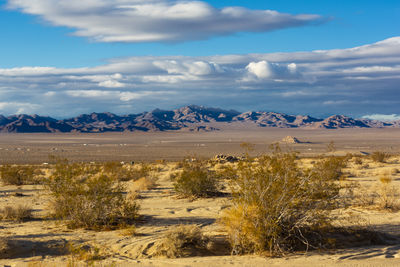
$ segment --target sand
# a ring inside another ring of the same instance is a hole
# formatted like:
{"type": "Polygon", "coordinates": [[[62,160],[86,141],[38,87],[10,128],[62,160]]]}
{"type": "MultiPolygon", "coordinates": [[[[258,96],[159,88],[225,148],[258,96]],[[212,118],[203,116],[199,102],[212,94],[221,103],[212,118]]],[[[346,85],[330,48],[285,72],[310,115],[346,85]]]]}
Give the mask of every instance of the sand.
{"type": "MultiPolygon", "coordinates": [[[[80,229],[71,230],[66,227],[64,223],[48,217],[48,194],[41,185],[1,186],[0,197],[0,208],[10,205],[29,204],[34,210],[34,220],[21,223],[6,221],[0,223],[0,237],[12,237],[18,249],[10,259],[0,259],[0,265],[17,266],[66,266],[73,263],[85,264],[75,256],[61,253],[62,248],[69,244],[79,244],[98,249],[105,258],[94,262],[95,266],[254,266],[393,266],[400,266],[400,241],[393,241],[381,246],[366,246],[335,250],[302,252],[279,258],[268,258],[254,255],[240,256],[222,255],[174,259],[148,258],[142,254],[145,247],[149,247],[172,227],[182,224],[197,224],[209,237],[223,237],[225,234],[218,221],[222,211],[229,206],[229,196],[193,200],[177,198],[169,176],[175,169],[176,164],[168,163],[158,165],[158,172],[154,174],[157,178],[157,186],[153,189],[140,191],[140,211],[144,222],[137,224],[136,235],[129,234],[126,230],[103,231],[99,232],[80,229]],[[22,193],[22,197],[15,196],[15,192],[22,193]]],[[[373,151],[379,148],[394,147],[395,152],[400,142],[396,138],[399,131],[383,132],[378,138],[375,131],[364,133],[361,138],[356,138],[355,133],[363,133],[356,131],[348,131],[336,132],[341,138],[329,131],[314,132],[313,136],[308,138],[307,132],[298,131],[289,133],[303,141],[314,142],[310,144],[294,144],[294,148],[306,151],[308,146],[323,151],[332,138],[335,142],[338,154],[346,154],[348,148],[357,151],[373,151]],[[377,140],[370,144],[373,137],[377,140]]],[[[353,159],[344,171],[348,182],[358,182],[363,190],[356,198],[378,192],[380,185],[379,178],[388,172],[393,179],[391,186],[397,190],[397,199],[400,192],[400,165],[400,156],[393,156],[385,163],[376,163],[367,158],[362,158],[362,164],[356,164],[353,159]]],[[[49,144],[69,148],[75,144],[96,143],[107,145],[115,144],[119,135],[103,135],[99,136],[73,135],[68,138],[64,135],[15,135],[5,135],[0,137],[1,146],[5,147],[8,140],[13,140],[7,146],[35,147],[39,149],[47,149],[49,144]]],[[[362,223],[378,231],[396,236],[400,234],[400,212],[395,210],[383,210],[374,206],[354,205],[346,209],[335,211],[345,216],[359,218],[362,223]]],[[[154,134],[151,138],[140,136],[131,143],[145,144],[145,140],[150,143],[159,140],[178,142],[184,146],[198,142],[223,148],[223,137],[220,133],[211,136],[202,132],[202,140],[198,140],[196,135],[175,136],[154,134]]],[[[249,135],[245,139],[233,134],[229,137],[238,145],[242,141],[253,141],[260,146],[267,146],[270,141],[279,139],[290,134],[280,131],[272,131],[268,137],[262,138],[258,135],[249,135]]],[[[310,165],[314,158],[305,158],[301,160],[304,166],[310,165]]],[[[132,139],[132,135],[127,133],[123,140],[118,139],[122,144],[132,139]]],[[[157,147],[160,151],[174,145],[167,142],[168,146],[164,147],[161,142],[157,147]]],[[[114,158],[117,152],[102,159],[114,158]]],[[[127,182],[126,187],[130,188],[132,182],[127,182]]],[[[89,159],[89,154],[79,159],[89,159]]],[[[2,160],[6,157],[3,153],[2,160]]]]}

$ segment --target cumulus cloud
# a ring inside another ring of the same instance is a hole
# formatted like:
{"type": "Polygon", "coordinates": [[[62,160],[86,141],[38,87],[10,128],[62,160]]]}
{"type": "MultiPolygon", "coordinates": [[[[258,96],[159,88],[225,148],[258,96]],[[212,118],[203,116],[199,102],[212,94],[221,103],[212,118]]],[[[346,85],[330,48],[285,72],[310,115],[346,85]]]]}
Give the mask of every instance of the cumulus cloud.
{"type": "Polygon", "coordinates": [[[270,63],[265,60],[257,62],[251,62],[246,66],[246,70],[247,70],[249,74],[259,79],[269,79],[274,78],[279,79],[284,78],[288,78],[292,76],[294,77],[298,74],[297,70],[297,66],[295,63],[285,64],[270,63]]]}
{"type": "Polygon", "coordinates": [[[399,88],[400,78],[400,37],[394,37],[376,43],[347,49],[303,52],[196,57],[170,56],[157,57],[151,56],[111,59],[108,63],[99,66],[67,69],[48,67],[27,67],[0,69],[0,96],[3,103],[0,112],[6,114],[16,112],[21,108],[46,115],[56,115],[62,117],[95,111],[107,111],[119,113],[139,112],[156,107],[169,108],[189,104],[213,105],[223,107],[247,110],[264,109],[290,113],[307,113],[313,115],[339,113],[360,116],[367,114],[397,114],[400,98],[399,88]]]}
{"type": "Polygon", "coordinates": [[[75,35],[89,38],[102,42],[139,42],[180,41],[206,39],[213,36],[226,35],[242,32],[265,32],[284,28],[301,26],[322,21],[321,17],[317,15],[307,14],[292,15],[270,10],[252,10],[240,7],[232,7],[216,8],[202,1],[139,0],[88,0],[84,1],[72,0],[8,0],[8,8],[16,9],[28,14],[36,15],[56,26],[64,26],[75,29],[75,35]]]}
{"type": "Polygon", "coordinates": [[[372,115],[367,115],[363,116],[363,118],[375,120],[386,121],[391,121],[400,120],[400,114],[370,114],[372,115]]]}

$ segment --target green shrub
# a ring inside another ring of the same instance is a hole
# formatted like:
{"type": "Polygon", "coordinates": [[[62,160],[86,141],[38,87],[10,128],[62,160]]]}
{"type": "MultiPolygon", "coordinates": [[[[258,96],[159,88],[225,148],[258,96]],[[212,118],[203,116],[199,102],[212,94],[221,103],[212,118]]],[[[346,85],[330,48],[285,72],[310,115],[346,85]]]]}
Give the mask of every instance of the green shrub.
{"type": "Polygon", "coordinates": [[[227,231],[232,248],[232,253],[238,254],[247,253],[262,253],[269,252],[271,256],[298,249],[308,249],[308,247],[317,247],[321,245],[320,231],[329,225],[328,216],[331,210],[338,206],[339,186],[336,181],[338,168],[342,165],[328,159],[318,163],[312,169],[304,170],[298,167],[295,154],[287,154],[275,153],[271,156],[263,156],[256,162],[249,160],[240,162],[234,173],[236,173],[232,180],[232,187],[233,203],[232,207],[224,212],[221,221],[227,231]]]}
{"type": "Polygon", "coordinates": [[[219,191],[219,185],[217,175],[212,171],[207,168],[203,162],[186,162],[183,166],[183,171],[177,175],[174,180],[174,187],[176,192],[180,195],[184,197],[208,197],[215,196],[219,191]]]}
{"type": "Polygon", "coordinates": [[[68,220],[68,226],[75,228],[82,227],[88,229],[110,229],[118,227],[124,224],[131,224],[137,219],[139,207],[135,199],[126,199],[124,192],[124,187],[109,176],[99,173],[97,167],[90,167],[90,165],[61,163],[56,164],[54,172],[48,180],[47,185],[51,193],[52,199],[51,204],[53,215],[57,218],[68,220]]]}
{"type": "Polygon", "coordinates": [[[17,185],[36,184],[38,181],[35,180],[35,176],[40,175],[41,171],[33,166],[11,165],[4,165],[0,167],[0,174],[2,182],[7,185],[17,185]]]}

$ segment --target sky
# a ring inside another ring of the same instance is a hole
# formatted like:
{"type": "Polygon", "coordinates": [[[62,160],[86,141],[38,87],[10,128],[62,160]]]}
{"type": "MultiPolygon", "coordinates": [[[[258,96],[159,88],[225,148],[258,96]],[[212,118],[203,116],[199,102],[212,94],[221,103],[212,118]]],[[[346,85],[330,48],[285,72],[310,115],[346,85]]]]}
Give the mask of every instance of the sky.
{"type": "Polygon", "coordinates": [[[0,0],[0,114],[7,115],[21,113],[46,115],[58,118],[65,118],[92,112],[112,112],[118,114],[139,113],[157,108],[172,109],[192,104],[242,111],[272,111],[293,114],[306,114],[318,117],[324,117],[334,114],[390,120],[400,119],[400,1],[396,0],[303,0],[246,0],[173,1],[163,0],[0,0]]]}

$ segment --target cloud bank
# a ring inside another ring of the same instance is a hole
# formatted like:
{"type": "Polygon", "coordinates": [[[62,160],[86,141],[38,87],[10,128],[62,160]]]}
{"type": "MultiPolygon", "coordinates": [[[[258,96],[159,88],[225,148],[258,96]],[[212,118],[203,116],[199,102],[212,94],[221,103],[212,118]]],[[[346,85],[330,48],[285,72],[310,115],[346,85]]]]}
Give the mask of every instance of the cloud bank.
{"type": "Polygon", "coordinates": [[[200,57],[166,56],[162,57],[137,57],[112,59],[106,64],[93,67],[64,69],[45,66],[29,66],[17,68],[0,69],[0,113],[7,114],[24,112],[63,117],[73,116],[82,113],[108,111],[123,114],[140,112],[158,107],[167,109],[189,104],[196,104],[243,110],[270,110],[289,113],[300,113],[320,116],[338,113],[361,117],[367,114],[397,114],[400,101],[400,37],[394,37],[379,42],[349,49],[286,53],[231,55],[200,57]]]}
{"type": "Polygon", "coordinates": [[[8,0],[8,8],[19,10],[24,13],[38,16],[45,21],[57,26],[65,26],[75,30],[74,34],[83,37],[87,37],[100,42],[174,42],[205,39],[215,36],[229,35],[241,32],[265,32],[285,28],[302,26],[313,23],[318,23],[323,20],[320,16],[309,14],[292,15],[270,10],[252,10],[240,7],[233,7],[215,8],[205,2],[199,1],[138,0],[88,0],[84,1],[72,0],[8,0]]]}

